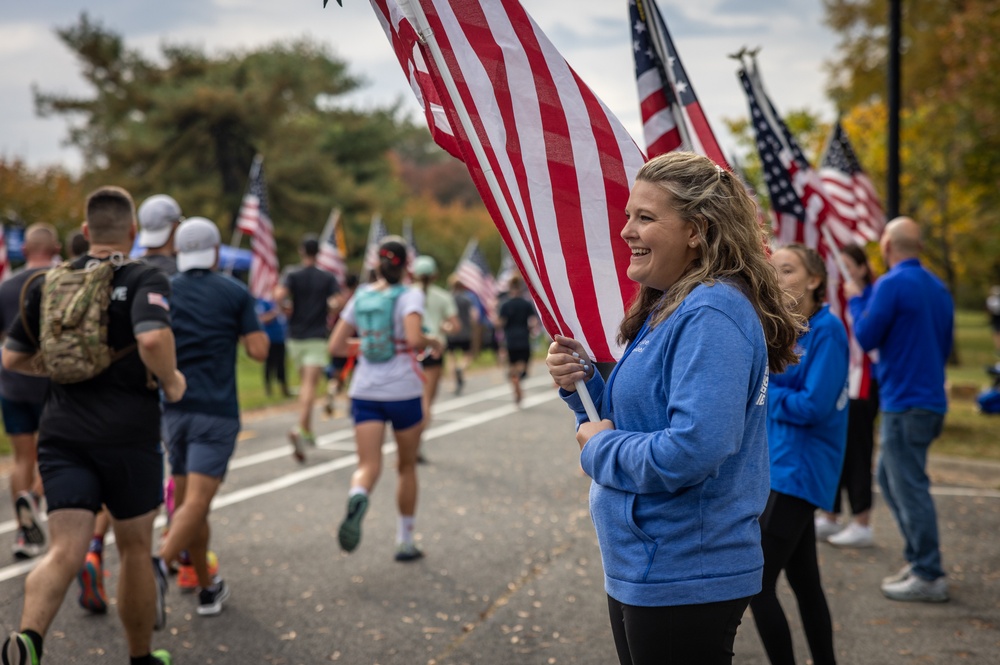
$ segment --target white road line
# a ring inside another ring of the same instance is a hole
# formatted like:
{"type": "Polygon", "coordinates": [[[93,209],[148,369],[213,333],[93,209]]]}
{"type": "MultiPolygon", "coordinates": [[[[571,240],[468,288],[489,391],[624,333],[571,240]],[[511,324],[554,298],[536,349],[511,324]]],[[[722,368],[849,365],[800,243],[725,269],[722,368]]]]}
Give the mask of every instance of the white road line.
{"type": "MultiPolygon", "coordinates": [[[[358,461],[357,454],[349,454],[327,462],[295,471],[263,483],[226,493],[216,497],[212,504],[212,509],[216,510],[290,487],[345,468],[354,467],[358,461]]],[[[517,413],[522,410],[534,407],[559,398],[555,389],[525,397],[520,408],[511,403],[471,415],[460,421],[433,426],[422,435],[425,441],[434,439],[517,413]]],[[[29,572],[38,561],[35,559],[0,568],[0,582],[16,578],[29,572]]],[[[318,437],[318,442],[328,443],[354,436],[351,430],[318,437]]],[[[382,445],[383,454],[393,454],[397,450],[394,441],[382,445]]],[[[154,521],[157,528],[166,524],[165,516],[161,515],[154,521]]],[[[287,456],[287,448],[281,447],[280,457],[287,456]]],[[[108,534],[107,545],[114,542],[113,534],[108,534]]],[[[260,458],[262,454],[250,457],[260,458]]],[[[14,522],[10,521],[12,531],[14,522]]],[[[494,391],[482,391],[489,394],[494,391]]]]}

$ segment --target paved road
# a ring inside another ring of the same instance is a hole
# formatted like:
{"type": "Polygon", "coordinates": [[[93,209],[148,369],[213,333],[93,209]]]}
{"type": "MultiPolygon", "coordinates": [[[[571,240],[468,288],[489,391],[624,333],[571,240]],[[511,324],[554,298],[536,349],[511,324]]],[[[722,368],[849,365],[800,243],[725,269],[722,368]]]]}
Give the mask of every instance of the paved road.
{"type": "MultiPolygon", "coordinates": [[[[543,376],[532,379],[521,410],[514,407],[498,371],[488,371],[472,376],[465,395],[455,398],[445,388],[424,446],[431,463],[420,468],[421,493],[416,530],[427,558],[407,565],[392,560],[395,522],[392,444],[387,444],[386,471],[374,494],[360,548],[350,556],[339,552],[335,537],[355,461],[349,423],[343,417],[319,423],[320,444],[303,467],[293,462],[284,435],[294,416],[286,411],[251,416],[213,517],[213,540],[233,596],[221,617],[204,619],[194,614],[195,598],[170,589],[168,630],[156,636],[155,646],[170,648],[177,663],[308,665],[334,662],[363,665],[482,664],[603,664],[616,662],[605,610],[599,554],[586,506],[588,480],[580,474],[570,417],[543,376]]],[[[943,484],[937,498],[954,601],[938,606],[896,604],[881,598],[877,580],[901,566],[899,539],[884,508],[875,507],[878,547],[863,552],[821,548],[823,574],[836,626],[837,649],[841,663],[1000,663],[1000,473],[985,465],[939,464],[934,467],[943,484]]],[[[75,605],[75,589],[70,592],[46,643],[46,663],[122,663],[125,651],[116,618],[88,616],[75,605]]],[[[0,630],[16,627],[27,565],[0,565],[0,630]]],[[[736,663],[766,663],[749,614],[738,636],[736,663]]],[[[10,508],[0,505],[0,542],[11,540],[10,508]]],[[[114,590],[117,567],[113,548],[108,548],[109,588],[114,590]]],[[[799,625],[793,621],[801,664],[809,661],[799,625]]],[[[786,593],[786,609],[795,612],[794,600],[786,593]]]]}

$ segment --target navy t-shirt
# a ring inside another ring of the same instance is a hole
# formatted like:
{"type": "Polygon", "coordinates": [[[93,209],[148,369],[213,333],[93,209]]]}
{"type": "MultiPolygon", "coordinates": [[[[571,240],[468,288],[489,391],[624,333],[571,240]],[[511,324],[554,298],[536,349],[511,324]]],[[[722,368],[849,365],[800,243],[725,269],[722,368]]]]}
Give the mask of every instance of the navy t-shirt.
{"type": "MultiPolygon", "coordinates": [[[[49,385],[49,379],[14,372],[0,367],[0,395],[11,401],[38,404],[44,403],[49,385]]],[[[47,268],[33,268],[20,271],[16,273],[0,285],[0,327],[5,333],[20,312],[20,295],[25,282],[34,274],[47,268]]]]}
{"type": "Polygon", "coordinates": [[[188,389],[180,402],[166,404],[164,408],[238,418],[239,414],[236,383],[236,355],[240,337],[262,329],[255,311],[255,301],[243,284],[232,277],[206,270],[191,270],[175,275],[171,280],[172,295],[171,304],[172,327],[176,340],[178,370],[185,375],[188,389]]]}

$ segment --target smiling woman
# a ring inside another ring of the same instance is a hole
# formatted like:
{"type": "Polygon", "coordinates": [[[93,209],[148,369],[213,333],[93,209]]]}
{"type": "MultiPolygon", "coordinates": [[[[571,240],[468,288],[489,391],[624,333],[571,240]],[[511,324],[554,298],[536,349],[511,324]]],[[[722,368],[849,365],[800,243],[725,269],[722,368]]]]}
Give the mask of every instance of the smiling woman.
{"type": "Polygon", "coordinates": [[[607,382],[595,371],[580,342],[557,335],[546,361],[564,399],[577,415],[582,468],[593,480],[589,502],[602,553],[611,622],[620,663],[686,662],[731,664],[736,629],[751,597],[762,589],[763,563],[759,523],[769,493],[765,407],[769,372],[780,372],[797,359],[793,349],[801,320],[787,308],[773,268],[768,263],[754,204],[737,178],[702,156],[674,152],[650,160],[639,171],[626,207],[627,223],[620,234],[632,251],[627,276],[642,286],[619,327],[619,341],[628,347],[607,382]],[[574,382],[583,379],[604,420],[588,423],[574,382]]]}

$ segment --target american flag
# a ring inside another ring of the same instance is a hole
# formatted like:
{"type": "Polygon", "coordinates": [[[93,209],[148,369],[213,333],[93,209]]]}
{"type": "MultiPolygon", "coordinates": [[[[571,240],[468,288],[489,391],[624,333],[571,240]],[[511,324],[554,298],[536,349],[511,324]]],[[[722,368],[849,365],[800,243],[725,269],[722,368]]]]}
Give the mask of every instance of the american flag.
{"type": "MultiPolygon", "coordinates": [[[[778,245],[799,243],[816,250],[824,260],[827,270],[827,300],[831,309],[843,322],[852,341],[853,330],[842,289],[842,276],[837,262],[839,247],[849,242],[864,242],[850,222],[842,219],[837,213],[823,183],[804,155],[787,126],[781,119],[773,104],[764,91],[757,72],[741,68],[739,76],[746,92],[762,165],[771,200],[772,214],[772,232],[778,245]]],[[[870,370],[858,348],[851,351],[849,374],[849,389],[852,397],[857,397],[860,385],[867,384],[867,374],[870,370]]]]}
{"type": "Polygon", "coordinates": [[[595,360],[610,361],[622,351],[615,341],[616,328],[638,287],[625,276],[630,252],[620,236],[629,189],[645,158],[621,124],[575,73],[516,0],[410,0],[406,15],[394,0],[370,1],[425,111],[436,142],[466,163],[481,195],[530,290],[547,331],[576,337],[595,360]],[[417,40],[416,25],[432,39],[426,43],[417,40]]]}
{"type": "Polygon", "coordinates": [[[629,0],[629,15],[632,32],[633,53],[647,155],[652,157],[676,150],[690,151],[707,156],[720,166],[728,167],[727,162],[703,111],[655,0],[629,0]]]}
{"type": "Polygon", "coordinates": [[[271,298],[278,279],[278,264],[272,223],[269,212],[262,158],[259,154],[255,159],[251,168],[249,185],[238,214],[236,225],[237,229],[250,236],[252,256],[249,280],[249,292],[256,298],[271,298]]]}
{"type": "Polygon", "coordinates": [[[388,234],[387,230],[379,214],[375,214],[372,218],[370,226],[366,248],[364,263],[364,268],[368,270],[376,270],[379,265],[378,249],[381,242],[388,234]]]}
{"type": "Polygon", "coordinates": [[[509,283],[511,278],[515,273],[517,269],[513,258],[506,246],[502,246],[501,264],[497,274],[496,281],[497,287],[500,292],[508,291],[509,287],[509,283]]]}
{"type": "Polygon", "coordinates": [[[886,222],[885,214],[872,182],[862,168],[839,119],[834,126],[820,162],[820,175],[829,198],[833,204],[841,218],[854,221],[854,226],[858,233],[867,241],[874,241],[880,237],[886,222]]]}
{"type": "Polygon", "coordinates": [[[339,209],[334,209],[330,213],[319,242],[319,250],[316,262],[317,267],[334,275],[343,289],[346,279],[347,269],[345,260],[346,256],[346,247],[342,246],[343,236],[343,227],[338,223],[341,214],[339,209]]]}
{"type": "Polygon", "coordinates": [[[476,295],[490,318],[495,319],[498,295],[498,288],[491,271],[477,241],[473,239],[468,244],[455,270],[455,277],[460,282],[470,291],[476,295]]]}

